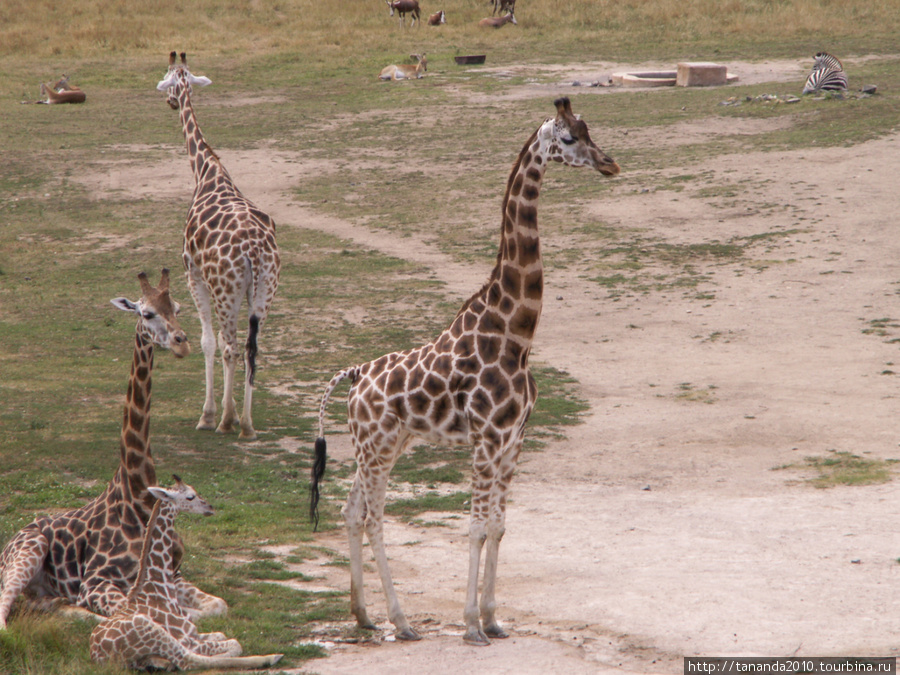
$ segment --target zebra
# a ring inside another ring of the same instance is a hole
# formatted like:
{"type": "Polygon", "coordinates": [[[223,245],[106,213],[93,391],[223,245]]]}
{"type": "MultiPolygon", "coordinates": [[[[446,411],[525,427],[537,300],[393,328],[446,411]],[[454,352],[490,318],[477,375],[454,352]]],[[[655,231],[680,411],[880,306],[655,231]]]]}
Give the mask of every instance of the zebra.
{"type": "Polygon", "coordinates": [[[814,63],[812,69],[814,71],[830,68],[841,70],[843,70],[842,62],[836,57],[826,52],[817,52],[814,57],[814,63]]]}
{"type": "Polygon", "coordinates": [[[848,82],[847,77],[842,69],[831,67],[825,67],[825,68],[814,70],[809,76],[803,90],[803,94],[815,93],[821,91],[845,91],[848,87],[848,82]]]}

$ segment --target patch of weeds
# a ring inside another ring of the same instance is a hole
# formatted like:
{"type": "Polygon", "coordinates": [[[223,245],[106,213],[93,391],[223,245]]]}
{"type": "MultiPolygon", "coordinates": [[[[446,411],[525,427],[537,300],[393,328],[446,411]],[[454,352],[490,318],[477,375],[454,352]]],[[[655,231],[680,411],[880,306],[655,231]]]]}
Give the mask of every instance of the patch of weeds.
{"type": "Polygon", "coordinates": [[[888,317],[873,319],[866,321],[866,326],[860,331],[866,335],[873,335],[881,337],[888,337],[892,332],[890,329],[900,328],[900,324],[896,320],[888,317]]]}
{"type": "Polygon", "coordinates": [[[678,385],[678,393],[674,396],[678,400],[711,404],[716,402],[713,392],[718,388],[714,385],[709,385],[705,388],[701,389],[696,388],[691,383],[685,382],[678,385]]]}
{"type": "Polygon", "coordinates": [[[806,480],[809,484],[822,489],[842,485],[868,485],[889,482],[893,477],[892,465],[900,461],[892,459],[886,460],[865,458],[847,451],[829,450],[827,456],[805,457],[802,464],[788,464],[775,468],[780,470],[789,469],[811,469],[816,471],[817,475],[806,480]]]}
{"type": "Polygon", "coordinates": [[[428,492],[419,496],[396,501],[385,506],[385,514],[401,517],[410,517],[426,512],[436,511],[441,512],[467,512],[471,496],[470,492],[459,492],[447,495],[442,495],[436,492],[428,492]]]}

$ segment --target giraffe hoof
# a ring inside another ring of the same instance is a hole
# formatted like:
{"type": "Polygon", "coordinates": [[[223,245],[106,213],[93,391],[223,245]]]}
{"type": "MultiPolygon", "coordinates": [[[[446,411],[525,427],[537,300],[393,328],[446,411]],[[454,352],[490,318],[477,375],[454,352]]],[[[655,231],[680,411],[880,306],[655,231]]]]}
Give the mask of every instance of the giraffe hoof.
{"type": "Polygon", "coordinates": [[[406,641],[417,641],[422,639],[421,635],[418,634],[415,630],[410,627],[409,627],[397,632],[395,636],[397,640],[406,641]]]}
{"type": "Polygon", "coordinates": [[[477,629],[468,629],[463,638],[465,643],[474,646],[489,646],[491,643],[485,633],[477,629]]]}
{"type": "Polygon", "coordinates": [[[487,637],[497,639],[505,639],[509,637],[509,633],[504,630],[499,624],[494,624],[485,627],[484,632],[487,637]]]}
{"type": "Polygon", "coordinates": [[[214,422],[206,422],[202,418],[198,424],[197,423],[196,430],[213,430],[216,428],[214,422]]]}
{"type": "Polygon", "coordinates": [[[257,439],[257,435],[255,431],[251,429],[249,432],[242,429],[239,435],[239,439],[248,441],[257,439]]]}

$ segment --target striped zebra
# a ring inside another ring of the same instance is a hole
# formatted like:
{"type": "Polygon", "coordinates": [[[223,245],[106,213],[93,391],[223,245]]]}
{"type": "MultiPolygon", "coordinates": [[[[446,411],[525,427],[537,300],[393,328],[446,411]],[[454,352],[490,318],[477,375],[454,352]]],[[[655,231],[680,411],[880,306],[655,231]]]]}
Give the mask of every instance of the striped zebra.
{"type": "Polygon", "coordinates": [[[803,90],[802,94],[808,94],[823,91],[846,91],[848,87],[848,82],[847,77],[842,69],[830,67],[814,70],[809,76],[803,90]]]}
{"type": "Polygon", "coordinates": [[[814,57],[813,71],[826,69],[830,68],[839,70],[843,70],[842,62],[836,57],[826,52],[818,52],[814,57]]]}

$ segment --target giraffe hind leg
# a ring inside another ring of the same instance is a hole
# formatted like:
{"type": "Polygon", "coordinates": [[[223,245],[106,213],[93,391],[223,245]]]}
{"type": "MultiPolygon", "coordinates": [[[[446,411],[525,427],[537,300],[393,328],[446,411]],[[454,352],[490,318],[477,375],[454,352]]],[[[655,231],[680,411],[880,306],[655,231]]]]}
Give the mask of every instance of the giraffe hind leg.
{"type": "Polygon", "coordinates": [[[366,534],[374,556],[388,607],[388,617],[396,630],[395,635],[398,640],[413,641],[421,639],[420,635],[411,627],[402,609],[393,583],[385,548],[383,534],[384,508],[387,483],[390,470],[409,440],[389,435],[383,439],[375,439],[377,445],[391,450],[378,453],[376,449],[376,455],[386,462],[386,466],[380,466],[371,471],[363,464],[357,476],[362,478],[365,486],[363,492],[366,509],[364,522],[366,534]]]}
{"type": "Polygon", "coordinates": [[[4,630],[14,601],[32,582],[39,574],[49,549],[49,541],[36,529],[26,529],[19,532],[7,545],[0,557],[0,630],[4,630]]]}
{"type": "Polygon", "coordinates": [[[347,529],[349,544],[351,576],[350,603],[351,612],[357,620],[358,626],[365,629],[373,630],[377,627],[369,618],[366,610],[363,584],[362,549],[366,511],[365,501],[359,474],[358,473],[351,487],[347,502],[343,508],[342,513],[347,529]]]}

